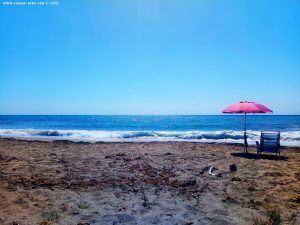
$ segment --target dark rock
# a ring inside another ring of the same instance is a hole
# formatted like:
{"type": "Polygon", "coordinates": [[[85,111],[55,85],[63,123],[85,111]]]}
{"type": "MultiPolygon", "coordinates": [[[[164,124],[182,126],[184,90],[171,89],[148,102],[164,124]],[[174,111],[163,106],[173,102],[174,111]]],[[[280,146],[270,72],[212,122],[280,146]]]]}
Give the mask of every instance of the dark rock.
{"type": "Polygon", "coordinates": [[[172,153],[168,152],[162,155],[168,156],[166,155],[174,155],[172,153]]]}
{"type": "Polygon", "coordinates": [[[193,221],[189,221],[185,223],[187,224],[185,225],[191,225],[195,223],[193,221]]]}
{"type": "Polygon", "coordinates": [[[58,162],[58,163],[65,164],[66,162],[66,160],[62,159],[61,158],[58,162]]]}
{"type": "Polygon", "coordinates": [[[237,167],[236,164],[231,164],[230,167],[230,171],[234,172],[237,171],[237,167]]]}

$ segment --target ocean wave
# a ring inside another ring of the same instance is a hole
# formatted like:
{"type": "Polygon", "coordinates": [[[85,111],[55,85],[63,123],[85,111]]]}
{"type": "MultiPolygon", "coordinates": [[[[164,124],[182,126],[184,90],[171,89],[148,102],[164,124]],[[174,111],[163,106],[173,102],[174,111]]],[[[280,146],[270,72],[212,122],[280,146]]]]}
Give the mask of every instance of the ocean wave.
{"type": "MultiPolygon", "coordinates": [[[[85,141],[91,142],[102,141],[112,142],[117,141],[187,141],[210,142],[243,143],[243,131],[234,131],[230,130],[218,131],[106,131],[84,130],[50,130],[28,129],[0,129],[0,137],[27,138],[38,138],[62,140],[85,141]]],[[[281,144],[288,146],[300,146],[300,131],[288,131],[284,132],[281,132],[281,144]]],[[[260,137],[260,131],[247,131],[247,135],[249,144],[254,144],[260,137]]]]}

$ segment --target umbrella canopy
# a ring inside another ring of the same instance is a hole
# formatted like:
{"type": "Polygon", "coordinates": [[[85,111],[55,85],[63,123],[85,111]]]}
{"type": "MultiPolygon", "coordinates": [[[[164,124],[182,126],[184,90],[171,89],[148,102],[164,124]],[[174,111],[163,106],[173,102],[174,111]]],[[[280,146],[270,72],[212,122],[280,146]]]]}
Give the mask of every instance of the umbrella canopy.
{"type": "Polygon", "coordinates": [[[265,106],[262,105],[254,102],[250,102],[244,101],[246,102],[239,102],[235,104],[230,106],[224,110],[223,109],[223,113],[269,113],[267,112],[272,113],[273,111],[265,106]]]}
{"type": "Polygon", "coordinates": [[[246,125],[246,114],[249,113],[272,113],[273,111],[265,106],[262,105],[254,102],[249,102],[245,101],[243,102],[239,102],[235,104],[230,106],[224,110],[223,109],[223,113],[244,113],[244,142],[245,150],[247,153],[248,142],[247,144],[246,125]]]}

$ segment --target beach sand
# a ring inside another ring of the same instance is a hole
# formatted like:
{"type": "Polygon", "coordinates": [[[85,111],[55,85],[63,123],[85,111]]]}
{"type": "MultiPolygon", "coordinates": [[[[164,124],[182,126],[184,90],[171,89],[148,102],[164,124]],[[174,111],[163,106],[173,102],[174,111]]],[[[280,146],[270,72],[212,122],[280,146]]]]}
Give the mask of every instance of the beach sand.
{"type": "Polygon", "coordinates": [[[0,139],[0,224],[31,224],[62,224],[66,225],[101,224],[210,224],[254,224],[255,219],[268,220],[268,212],[278,208],[284,224],[300,224],[300,148],[283,148],[282,157],[268,157],[256,158],[254,146],[249,149],[253,154],[247,156],[243,153],[243,147],[239,145],[227,144],[213,144],[182,142],[124,143],[89,143],[62,141],[52,141],[48,142],[5,139],[0,139]],[[214,165],[217,176],[209,175],[209,167],[214,165]],[[234,172],[229,170],[230,164],[236,164],[238,170],[234,172]]]}

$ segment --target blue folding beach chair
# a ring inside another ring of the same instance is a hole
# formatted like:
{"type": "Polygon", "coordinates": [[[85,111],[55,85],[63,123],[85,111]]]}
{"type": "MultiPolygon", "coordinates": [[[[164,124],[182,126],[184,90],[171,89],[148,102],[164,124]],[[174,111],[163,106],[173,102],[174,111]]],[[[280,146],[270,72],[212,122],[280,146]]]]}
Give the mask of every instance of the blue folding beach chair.
{"type": "Polygon", "coordinates": [[[280,155],[280,132],[261,132],[260,142],[256,141],[257,149],[257,154],[261,154],[261,152],[268,152],[275,153],[280,155]]]}

